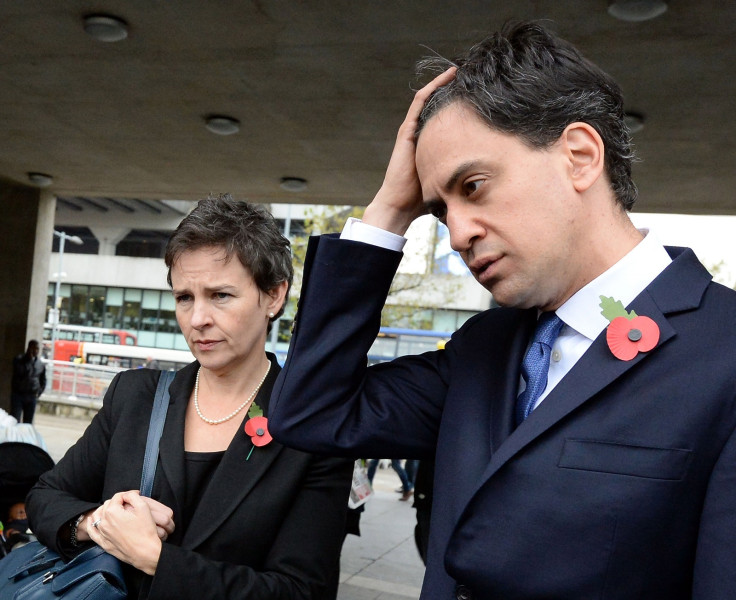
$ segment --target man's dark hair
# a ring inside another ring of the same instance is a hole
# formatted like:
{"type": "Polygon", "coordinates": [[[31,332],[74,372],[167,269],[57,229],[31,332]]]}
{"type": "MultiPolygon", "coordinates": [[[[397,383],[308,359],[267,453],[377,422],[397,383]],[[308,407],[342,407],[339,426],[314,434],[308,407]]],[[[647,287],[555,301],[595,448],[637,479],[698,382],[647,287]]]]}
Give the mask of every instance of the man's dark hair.
{"type": "Polygon", "coordinates": [[[624,122],[623,95],[619,86],[610,76],[582,56],[575,47],[533,22],[508,23],[498,32],[471,48],[463,55],[452,61],[437,57],[424,59],[419,65],[420,71],[438,71],[457,65],[457,72],[454,80],[437,90],[427,102],[420,116],[417,135],[429,119],[441,109],[454,102],[463,102],[494,130],[517,136],[531,147],[541,149],[549,147],[557,141],[565,128],[573,122],[584,122],[596,129],[603,141],[605,149],[605,169],[618,202],[627,210],[631,209],[637,198],[637,189],[631,178],[631,165],[634,158],[629,130],[624,122]]]}
{"type": "MultiPolygon", "coordinates": [[[[261,291],[268,293],[285,281],[291,286],[293,271],[289,240],[283,236],[274,218],[263,206],[233,200],[229,193],[200,200],[192,212],[183,219],[168,241],[164,259],[168,268],[167,281],[171,287],[171,269],[182,253],[206,247],[223,247],[228,261],[235,256],[252,275],[256,284],[261,291]]],[[[286,297],[284,304],[274,320],[282,314],[286,303],[286,297]]]]}

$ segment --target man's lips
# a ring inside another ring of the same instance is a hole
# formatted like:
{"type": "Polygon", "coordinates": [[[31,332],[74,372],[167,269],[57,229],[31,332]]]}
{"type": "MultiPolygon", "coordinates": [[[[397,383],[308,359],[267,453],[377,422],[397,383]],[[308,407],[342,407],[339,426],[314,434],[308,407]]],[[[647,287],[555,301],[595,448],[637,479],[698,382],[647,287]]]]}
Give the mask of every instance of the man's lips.
{"type": "Polygon", "coordinates": [[[494,259],[488,258],[479,259],[474,261],[468,267],[477,280],[481,283],[491,278],[496,270],[496,266],[501,257],[499,257],[494,259]]]}

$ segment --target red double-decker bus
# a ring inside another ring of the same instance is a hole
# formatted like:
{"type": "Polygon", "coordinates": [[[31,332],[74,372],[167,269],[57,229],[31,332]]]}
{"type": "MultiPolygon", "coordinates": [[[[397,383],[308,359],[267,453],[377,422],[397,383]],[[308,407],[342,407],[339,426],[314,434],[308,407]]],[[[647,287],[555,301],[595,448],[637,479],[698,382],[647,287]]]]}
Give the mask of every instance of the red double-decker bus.
{"type": "Polygon", "coordinates": [[[80,362],[86,364],[113,367],[121,370],[134,368],[147,367],[165,370],[177,370],[194,361],[194,357],[189,350],[180,350],[135,346],[112,345],[97,343],[86,342],[80,345],[80,362]]]}
{"type": "MultiPolygon", "coordinates": [[[[80,343],[89,342],[128,346],[137,346],[137,337],[133,334],[124,330],[76,325],[60,324],[56,326],[56,339],[53,357],[56,361],[68,361],[73,362],[81,356],[80,343]]],[[[52,324],[44,324],[43,345],[43,356],[51,359],[52,324]]]]}

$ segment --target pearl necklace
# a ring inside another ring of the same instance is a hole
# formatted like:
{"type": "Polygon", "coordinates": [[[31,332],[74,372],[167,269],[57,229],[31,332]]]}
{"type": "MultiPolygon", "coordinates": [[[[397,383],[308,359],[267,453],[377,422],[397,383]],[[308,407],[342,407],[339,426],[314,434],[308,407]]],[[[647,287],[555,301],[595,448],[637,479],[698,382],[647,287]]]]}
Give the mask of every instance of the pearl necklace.
{"type": "Polygon", "coordinates": [[[211,425],[217,425],[227,421],[233,418],[251,403],[264,382],[270,371],[271,362],[269,365],[263,377],[246,401],[230,414],[224,418],[213,420],[205,417],[201,411],[199,406],[198,399],[199,380],[201,367],[198,369],[195,381],[194,392],[194,403],[195,409],[199,417],[205,422],[211,425]]]}

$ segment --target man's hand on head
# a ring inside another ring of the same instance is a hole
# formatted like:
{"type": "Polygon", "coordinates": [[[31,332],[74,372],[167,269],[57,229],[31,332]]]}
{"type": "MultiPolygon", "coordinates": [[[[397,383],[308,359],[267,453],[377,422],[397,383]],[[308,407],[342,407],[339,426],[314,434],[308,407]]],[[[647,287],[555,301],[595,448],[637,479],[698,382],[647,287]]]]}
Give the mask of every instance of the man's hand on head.
{"type": "Polygon", "coordinates": [[[451,67],[438,76],[416,93],[407,113],[406,117],[399,129],[396,141],[383,183],[370,205],[366,208],[362,221],[366,223],[400,235],[405,233],[412,221],[426,212],[422,202],[422,192],[415,165],[416,142],[415,135],[419,117],[427,100],[437,89],[450,82],[455,77],[456,67],[451,67]]]}

